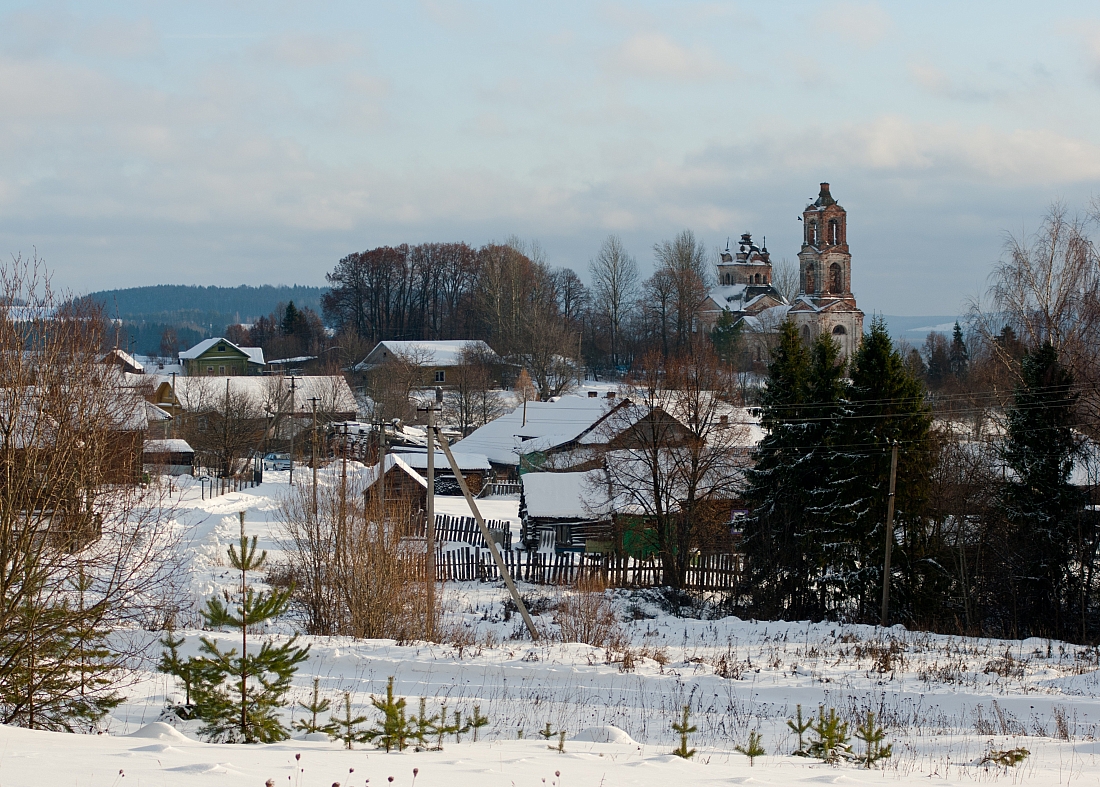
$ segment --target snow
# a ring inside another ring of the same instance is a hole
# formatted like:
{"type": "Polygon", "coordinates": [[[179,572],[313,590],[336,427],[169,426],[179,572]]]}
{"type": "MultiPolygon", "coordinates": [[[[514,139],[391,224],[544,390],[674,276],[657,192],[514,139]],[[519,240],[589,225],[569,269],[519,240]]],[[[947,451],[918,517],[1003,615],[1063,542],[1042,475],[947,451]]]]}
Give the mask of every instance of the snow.
{"type": "Polygon", "coordinates": [[[527,401],[525,418],[523,404],[511,412],[481,427],[456,444],[462,452],[483,454],[493,463],[505,465],[519,465],[518,451],[543,450],[571,441],[595,424],[619,400],[587,396],[582,390],[582,395],[566,395],[549,402],[527,401]]]}
{"type": "MultiPolygon", "coordinates": [[[[349,691],[354,713],[377,718],[369,698],[384,691],[388,676],[413,709],[426,696],[431,714],[441,705],[470,714],[475,703],[490,720],[479,742],[446,740],[442,751],[387,753],[364,745],[348,751],[335,742],[296,739],[269,745],[217,745],[195,740],[194,723],[163,724],[160,717],[168,697],[179,699],[180,686],[150,668],[160,652],[152,632],[145,662],[101,735],[61,734],[0,726],[0,781],[5,784],[126,785],[264,785],[384,785],[477,787],[677,784],[686,787],[734,783],[772,785],[829,783],[876,784],[1090,784],[1100,780],[1100,656],[1095,649],[1047,640],[997,640],[828,623],[753,621],[723,615],[715,607],[700,617],[673,617],[653,591],[608,591],[624,640],[613,647],[521,639],[518,618],[505,613],[506,592],[500,582],[444,584],[444,626],[467,632],[461,645],[306,636],[312,652],[294,679],[293,701],[308,699],[316,675],[322,695],[338,702],[349,691]],[[799,703],[807,715],[825,703],[852,720],[871,708],[885,725],[895,755],[873,771],[790,756],[797,742],[786,725],[799,703]],[[685,761],[669,754],[678,740],[669,726],[685,703],[691,706],[693,760],[685,761]],[[1026,747],[1031,755],[1014,769],[980,763],[988,750],[1026,747]],[[768,753],[751,764],[732,749],[758,729],[768,753]],[[536,734],[548,724],[567,733],[563,753],[536,734]]],[[[238,511],[244,511],[246,530],[275,561],[281,557],[277,507],[288,490],[289,472],[267,472],[262,486],[204,500],[197,480],[176,479],[179,504],[173,516],[184,538],[182,581],[195,607],[239,581],[225,561],[225,548],[239,536],[238,511]]],[[[538,606],[536,620],[544,631],[556,631],[552,606],[568,589],[519,583],[521,592],[538,606]]],[[[200,633],[231,646],[234,635],[187,628],[198,620],[186,611],[180,620],[184,656],[196,652],[200,633]]],[[[516,500],[491,498],[477,502],[487,518],[516,520],[516,500]]],[[[441,514],[465,511],[464,499],[436,496],[441,514]]],[[[276,638],[290,635],[294,621],[285,619],[268,630],[276,638]]],[[[337,467],[320,472],[320,483],[339,483],[337,467]]],[[[307,484],[311,476],[299,471],[294,483],[307,484]]],[[[287,722],[303,711],[287,707],[287,722]]]]}
{"type": "Polygon", "coordinates": [[[528,516],[542,518],[593,518],[607,513],[608,505],[605,493],[600,500],[599,490],[606,489],[606,476],[602,470],[554,473],[542,472],[527,473],[521,476],[528,516]]]}
{"type": "Polygon", "coordinates": [[[216,344],[223,344],[228,345],[246,354],[251,362],[261,365],[265,364],[262,348],[254,347],[245,347],[239,346],[223,338],[214,337],[203,340],[193,347],[187,350],[183,350],[178,353],[178,357],[182,360],[196,359],[216,344]]]}
{"type": "Polygon", "coordinates": [[[368,370],[374,366],[380,364],[391,355],[407,357],[419,361],[423,366],[440,367],[458,366],[462,364],[464,352],[469,349],[491,359],[497,360],[497,356],[483,340],[438,341],[430,340],[385,340],[376,345],[364,360],[355,366],[356,371],[368,370]]]}
{"type": "Polygon", "coordinates": [[[149,439],[144,442],[143,453],[193,453],[193,449],[186,440],[180,439],[149,439]]]}
{"type": "MultiPolygon", "coordinates": [[[[491,470],[491,466],[487,457],[483,454],[452,451],[453,456],[461,471],[491,470]]],[[[403,450],[395,448],[394,453],[399,456],[411,467],[418,469],[427,469],[427,453],[426,449],[420,452],[403,450]]],[[[450,466],[446,455],[442,450],[436,449],[434,453],[435,468],[440,469],[449,469],[450,466]]]]}

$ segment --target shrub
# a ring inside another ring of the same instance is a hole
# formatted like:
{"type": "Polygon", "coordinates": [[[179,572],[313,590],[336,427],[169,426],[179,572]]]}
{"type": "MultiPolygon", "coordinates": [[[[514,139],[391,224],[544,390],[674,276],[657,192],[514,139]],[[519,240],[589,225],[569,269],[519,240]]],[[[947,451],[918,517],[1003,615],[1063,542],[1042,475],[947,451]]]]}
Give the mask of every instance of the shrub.
{"type": "Polygon", "coordinates": [[[606,586],[598,577],[581,577],[572,591],[566,593],[557,607],[554,618],[562,641],[581,643],[603,648],[619,649],[623,646],[625,637],[610,600],[606,594],[606,586]]]}

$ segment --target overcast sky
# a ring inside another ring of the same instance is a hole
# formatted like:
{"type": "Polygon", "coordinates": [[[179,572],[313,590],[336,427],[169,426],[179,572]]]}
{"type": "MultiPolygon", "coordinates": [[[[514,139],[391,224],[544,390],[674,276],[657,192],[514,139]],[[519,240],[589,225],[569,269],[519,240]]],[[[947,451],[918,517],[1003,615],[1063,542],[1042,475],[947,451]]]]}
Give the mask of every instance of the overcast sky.
{"type": "Polygon", "coordinates": [[[982,288],[1008,233],[1032,231],[1053,199],[1081,211],[1100,190],[1100,2],[808,2],[676,3],[244,2],[0,2],[0,251],[44,256],[60,284],[78,291],[149,284],[319,284],[342,254],[388,243],[461,240],[476,244],[513,235],[540,241],[552,265],[571,266],[587,279],[587,263],[607,233],[619,233],[648,275],[654,243],[688,226],[712,248],[747,230],[766,239],[774,258],[795,258],[801,237],[796,217],[824,179],[848,213],[854,289],[863,310],[899,314],[954,314],[982,288]]]}

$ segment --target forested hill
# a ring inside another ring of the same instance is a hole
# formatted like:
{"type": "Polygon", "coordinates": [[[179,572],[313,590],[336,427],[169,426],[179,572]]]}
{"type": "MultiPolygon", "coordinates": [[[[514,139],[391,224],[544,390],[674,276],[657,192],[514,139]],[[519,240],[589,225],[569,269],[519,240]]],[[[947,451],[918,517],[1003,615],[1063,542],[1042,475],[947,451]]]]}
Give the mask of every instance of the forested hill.
{"type": "Polygon", "coordinates": [[[213,286],[157,285],[95,292],[85,296],[103,303],[109,316],[117,317],[126,322],[189,325],[199,329],[222,331],[226,325],[238,322],[249,323],[261,316],[270,314],[278,305],[293,301],[298,308],[307,307],[321,314],[320,298],[327,288],[295,285],[219,287],[213,286]]]}

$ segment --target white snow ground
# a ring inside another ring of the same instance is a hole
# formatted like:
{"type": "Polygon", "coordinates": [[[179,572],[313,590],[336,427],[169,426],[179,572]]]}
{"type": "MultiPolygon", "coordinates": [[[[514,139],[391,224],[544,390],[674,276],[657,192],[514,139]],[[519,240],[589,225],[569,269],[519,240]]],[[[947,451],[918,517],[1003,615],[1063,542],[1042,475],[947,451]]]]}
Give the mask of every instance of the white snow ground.
{"type": "MultiPolygon", "coordinates": [[[[264,746],[206,744],[158,722],[167,697],[179,695],[170,678],[150,671],[141,675],[101,736],[63,735],[0,726],[0,785],[264,785],[388,785],[416,784],[485,787],[492,785],[649,785],[673,780],[687,787],[715,783],[782,784],[902,782],[1067,784],[1100,782],[1100,651],[1046,640],[1006,641],[953,637],[863,626],[680,618],[662,612],[651,593],[614,593],[634,667],[625,670],[622,650],[515,639],[519,618],[504,614],[505,591],[497,584],[465,583],[446,586],[447,623],[468,627],[463,646],[308,637],[312,650],[295,683],[296,699],[306,699],[316,675],[324,695],[336,700],[349,690],[357,713],[374,716],[368,700],[392,677],[413,710],[422,695],[433,713],[441,703],[468,713],[475,703],[490,720],[479,741],[447,742],[442,752],[385,753],[365,746],[347,752],[337,743],[295,740],[264,746]],[[785,724],[800,703],[807,715],[823,703],[853,718],[872,708],[886,725],[895,755],[874,771],[789,756],[797,741],[785,724]],[[669,726],[685,703],[692,707],[694,759],[685,761],[670,754],[676,738],[669,726]],[[1031,755],[1014,769],[980,763],[987,751],[1026,747],[1031,755]],[[749,730],[760,730],[768,753],[753,766],[732,748],[746,741],[749,730]],[[535,736],[546,723],[569,734],[562,754],[535,736]]],[[[275,513],[287,473],[268,473],[269,484],[202,502],[198,485],[186,485],[176,519],[187,532],[188,585],[197,603],[233,580],[225,567],[225,549],[238,535],[237,511],[246,510],[247,530],[277,557],[275,513]]],[[[490,518],[514,518],[515,501],[494,501],[490,518]]],[[[553,601],[560,591],[532,586],[520,588],[535,600],[553,601]]],[[[441,510],[465,506],[453,498],[440,500],[441,510]]],[[[198,630],[184,630],[193,649],[198,630]]],[[[551,611],[539,619],[552,630],[551,611]]]]}

